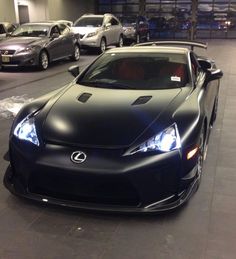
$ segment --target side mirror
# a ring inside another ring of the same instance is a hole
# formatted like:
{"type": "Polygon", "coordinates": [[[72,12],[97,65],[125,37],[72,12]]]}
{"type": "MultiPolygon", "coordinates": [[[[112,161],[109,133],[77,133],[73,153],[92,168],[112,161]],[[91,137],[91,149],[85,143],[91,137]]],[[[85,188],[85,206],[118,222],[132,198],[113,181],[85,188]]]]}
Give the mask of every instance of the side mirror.
{"type": "Polygon", "coordinates": [[[107,23],[105,26],[106,29],[109,29],[111,27],[111,23],[107,23]]]}
{"type": "Polygon", "coordinates": [[[199,63],[201,67],[204,71],[208,71],[206,70],[211,69],[212,65],[211,62],[210,62],[206,60],[201,59],[203,60],[198,60],[199,63]]]}
{"type": "Polygon", "coordinates": [[[208,70],[208,81],[211,81],[216,80],[222,78],[223,74],[223,72],[219,69],[215,69],[213,70],[208,70]]]}
{"type": "Polygon", "coordinates": [[[51,37],[53,39],[57,38],[61,35],[58,33],[53,33],[51,37]]]}
{"type": "Polygon", "coordinates": [[[72,74],[71,75],[74,77],[76,77],[80,74],[80,70],[78,65],[74,65],[70,67],[69,66],[68,72],[72,74]]]}

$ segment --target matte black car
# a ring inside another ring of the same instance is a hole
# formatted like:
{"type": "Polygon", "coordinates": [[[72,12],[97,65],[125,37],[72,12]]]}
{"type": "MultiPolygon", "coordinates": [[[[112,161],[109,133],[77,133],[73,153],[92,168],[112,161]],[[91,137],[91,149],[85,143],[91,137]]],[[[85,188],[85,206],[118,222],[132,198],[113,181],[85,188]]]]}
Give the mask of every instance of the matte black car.
{"type": "Polygon", "coordinates": [[[143,40],[150,41],[149,24],[147,20],[144,16],[123,16],[119,18],[123,26],[124,34],[123,33],[124,38],[124,42],[134,42],[139,43],[143,40]]]}
{"type": "MultiPolygon", "coordinates": [[[[219,80],[222,76],[221,70],[217,69],[213,61],[196,55],[188,48],[172,46],[175,42],[159,42],[123,48],[111,49],[100,56],[80,74],[78,66],[70,68],[71,73],[77,77],[68,85],[33,101],[22,109],[15,119],[11,129],[9,149],[10,163],[4,178],[5,186],[14,194],[42,202],[78,208],[108,211],[139,212],[159,212],[174,209],[186,202],[198,187],[202,173],[203,161],[206,155],[207,145],[210,130],[216,117],[219,88],[219,80]]],[[[192,46],[207,47],[200,43],[177,42],[179,44],[187,44],[192,46]]]]}
{"type": "Polygon", "coordinates": [[[79,60],[80,56],[80,51],[79,38],[71,31],[69,27],[62,23],[45,22],[43,23],[30,23],[24,24],[19,27],[7,38],[0,42],[0,51],[2,62],[2,67],[34,66],[38,66],[40,69],[45,70],[48,68],[50,62],[68,57],[75,61],[79,60]]]}

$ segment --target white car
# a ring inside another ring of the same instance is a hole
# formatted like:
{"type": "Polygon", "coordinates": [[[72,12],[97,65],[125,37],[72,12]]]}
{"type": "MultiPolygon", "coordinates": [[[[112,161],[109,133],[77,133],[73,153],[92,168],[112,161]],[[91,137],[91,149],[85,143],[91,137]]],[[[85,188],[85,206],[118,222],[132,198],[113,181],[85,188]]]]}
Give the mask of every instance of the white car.
{"type": "Polygon", "coordinates": [[[96,48],[100,50],[100,52],[104,52],[107,46],[114,45],[121,47],[123,46],[123,30],[122,26],[120,22],[114,15],[110,14],[99,15],[89,14],[85,14],[75,21],[74,25],[73,25],[72,29],[74,33],[80,33],[80,42],[82,48],[96,48]]]}

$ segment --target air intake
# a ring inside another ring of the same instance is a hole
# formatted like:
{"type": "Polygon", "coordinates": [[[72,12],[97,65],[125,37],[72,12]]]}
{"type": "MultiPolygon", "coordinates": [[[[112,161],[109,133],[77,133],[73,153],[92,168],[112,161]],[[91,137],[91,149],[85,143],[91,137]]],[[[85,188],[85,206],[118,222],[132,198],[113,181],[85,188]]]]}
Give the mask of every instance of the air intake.
{"type": "Polygon", "coordinates": [[[146,103],[153,97],[151,96],[141,96],[133,102],[132,105],[141,105],[146,103]]]}
{"type": "Polygon", "coordinates": [[[83,102],[81,103],[86,103],[88,100],[92,95],[93,94],[88,93],[84,93],[82,94],[78,97],[78,101],[83,102]]]}

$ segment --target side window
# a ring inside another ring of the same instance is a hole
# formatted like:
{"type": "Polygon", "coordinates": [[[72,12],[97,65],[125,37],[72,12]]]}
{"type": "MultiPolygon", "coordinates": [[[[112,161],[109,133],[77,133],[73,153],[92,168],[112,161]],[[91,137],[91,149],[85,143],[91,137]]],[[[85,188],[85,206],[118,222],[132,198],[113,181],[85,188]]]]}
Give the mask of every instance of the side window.
{"type": "Polygon", "coordinates": [[[117,20],[115,18],[111,18],[111,24],[112,26],[117,25],[119,24],[117,20]]]}
{"type": "Polygon", "coordinates": [[[54,26],[51,30],[50,36],[52,36],[54,33],[59,34],[60,34],[60,30],[59,30],[58,26],[54,26]]]}
{"type": "Polygon", "coordinates": [[[9,32],[9,33],[14,31],[15,29],[14,25],[10,24],[7,26],[7,32],[9,32]]]}

